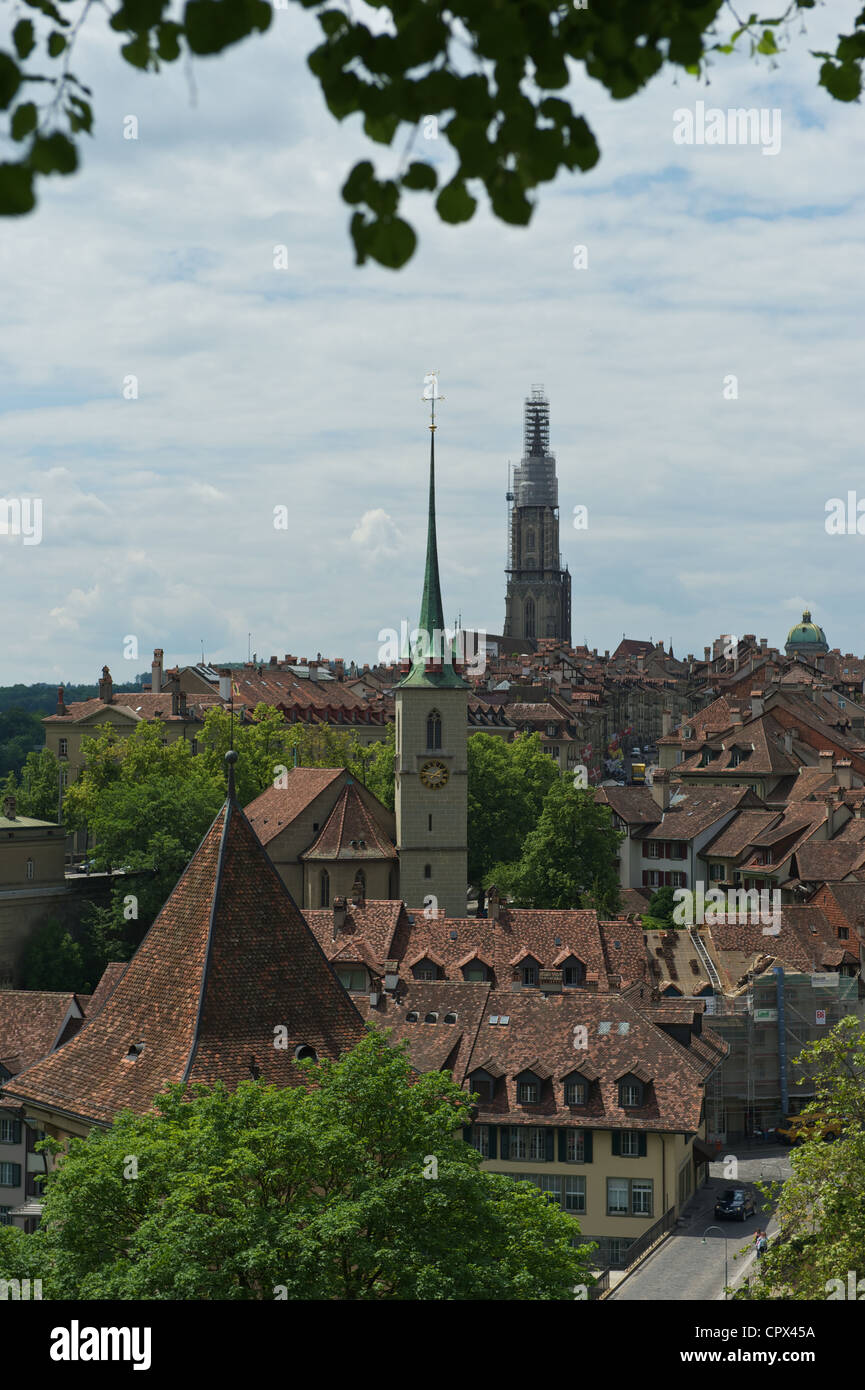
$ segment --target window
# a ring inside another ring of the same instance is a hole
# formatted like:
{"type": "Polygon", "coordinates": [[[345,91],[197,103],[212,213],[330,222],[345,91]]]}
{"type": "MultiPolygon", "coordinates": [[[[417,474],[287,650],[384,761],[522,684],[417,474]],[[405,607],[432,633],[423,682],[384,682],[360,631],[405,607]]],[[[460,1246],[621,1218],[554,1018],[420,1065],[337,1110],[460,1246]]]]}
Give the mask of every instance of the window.
{"type": "Polygon", "coordinates": [[[471,1078],[471,1090],[477,1093],[481,1100],[490,1101],[494,1099],[494,1094],[495,1082],[493,1077],[487,1073],[482,1071],[477,1071],[471,1078]]]}
{"type": "Polygon", "coordinates": [[[59,756],[65,759],[68,755],[68,740],[65,738],[60,738],[59,743],[59,756]]]}
{"type": "Polygon", "coordinates": [[[471,982],[484,982],[487,977],[486,967],[481,963],[475,962],[462,968],[464,981],[471,982]]]}
{"type": "Polygon", "coordinates": [[[424,959],[413,967],[413,976],[416,980],[433,981],[438,978],[438,969],[434,962],[432,962],[427,959],[424,959]]]}
{"type": "Polygon", "coordinates": [[[525,1160],[544,1161],[546,1157],[546,1135],[543,1128],[534,1128],[512,1127],[511,1134],[509,1157],[514,1160],[525,1160]]]}
{"type": "Polygon", "coordinates": [[[14,1224],[11,1214],[12,1210],[12,1206],[0,1206],[0,1226],[11,1226],[14,1224]]]}
{"type": "Polygon", "coordinates": [[[607,1215],[651,1217],[653,1213],[653,1179],[642,1179],[608,1178],[607,1183],[607,1215]]]}
{"type": "Polygon", "coordinates": [[[565,962],[563,969],[563,985],[566,987],[577,987],[582,984],[585,972],[582,963],[572,958],[565,962]]]}
{"type": "Polygon", "coordinates": [[[672,887],[686,887],[686,875],[681,871],[672,871],[670,875],[670,882],[672,887]]]}
{"type": "Polygon", "coordinates": [[[620,1179],[612,1178],[607,1180],[607,1215],[630,1215],[629,1184],[628,1179],[620,1179]]]}
{"type": "Polygon", "coordinates": [[[567,1082],[565,1086],[565,1103],[568,1105],[582,1105],[586,1104],[587,1089],[586,1083],[579,1080],[567,1082]]]}
{"type": "Polygon", "coordinates": [[[564,1206],[566,1211],[573,1213],[584,1214],[586,1210],[586,1177],[575,1177],[565,1177],[565,1197],[564,1206]]]}
{"type": "Polygon", "coordinates": [[[531,987],[537,985],[537,966],[533,963],[523,964],[522,971],[522,985],[531,987]]]}
{"type": "Polygon", "coordinates": [[[538,1102],[540,1089],[539,1084],[536,1080],[518,1081],[518,1102],[522,1104],[534,1104],[538,1102]]]}
{"type": "Polygon", "coordinates": [[[0,1118],[0,1143],[17,1144],[21,1142],[21,1121],[9,1118],[0,1118]]]}
{"type": "Polygon", "coordinates": [[[317,1054],[314,1048],[309,1045],[301,1044],[295,1048],[294,1054],[295,1060],[301,1060],[310,1059],[314,1062],[317,1061],[317,1054]]]}
{"type": "Polygon", "coordinates": [[[21,1183],[21,1165],[9,1162],[0,1162],[0,1187],[18,1187],[21,1183]]]}
{"type": "Polygon", "coordinates": [[[336,970],[337,976],[340,982],[346,990],[362,992],[367,988],[368,978],[366,970],[361,967],[350,967],[336,970]]]}
{"type": "Polygon", "coordinates": [[[431,832],[433,828],[432,823],[432,815],[433,814],[429,813],[428,818],[428,830],[431,832]]]}
{"type": "Polygon", "coordinates": [[[623,1157],[638,1157],[640,1152],[639,1134],[635,1132],[622,1132],[619,1137],[619,1155],[623,1157]]]}
{"type": "Polygon", "coordinates": [[[473,1125],[471,1128],[470,1143],[479,1153],[484,1158],[489,1158],[489,1131],[490,1127],[486,1125],[473,1125]]]}
{"type": "Polygon", "coordinates": [[[361,898],[365,898],[366,892],[366,883],[365,874],[362,869],[358,869],[354,879],[353,890],[353,895],[361,898]]]}
{"type": "Polygon", "coordinates": [[[619,1086],[619,1100],[620,1106],[624,1108],[633,1107],[639,1107],[643,1102],[642,1092],[643,1088],[639,1082],[629,1081],[622,1081],[619,1086]]]}
{"type": "Polygon", "coordinates": [[[533,528],[529,527],[526,532],[526,548],[529,553],[533,552],[535,547],[535,533],[533,528]]]}
{"type": "Polygon", "coordinates": [[[427,749],[440,749],[442,746],[442,724],[440,712],[434,709],[429,714],[427,718],[427,749]]]}
{"type": "Polygon", "coordinates": [[[725,873],[725,866],[720,863],[712,863],[709,868],[709,872],[710,880],[714,882],[723,880],[725,873]]]}
{"type": "Polygon", "coordinates": [[[432,871],[431,864],[427,863],[424,867],[424,877],[427,879],[431,879],[432,875],[432,871]]]}
{"type": "Polygon", "coordinates": [[[566,1138],[566,1159],[570,1162],[585,1162],[585,1135],[580,1131],[572,1131],[568,1130],[566,1138]]]}
{"type": "Polygon", "coordinates": [[[530,637],[535,637],[535,604],[533,599],[529,598],[525,601],[524,616],[525,636],[530,637]]]}
{"type": "Polygon", "coordinates": [[[34,877],[34,861],[29,857],[26,862],[26,878],[31,881],[34,877]]]}
{"type": "Polygon", "coordinates": [[[320,876],[320,908],[328,908],[330,904],[330,890],[329,875],[326,870],[322,870],[320,876]]]}
{"type": "Polygon", "coordinates": [[[849,939],[849,929],[845,927],[839,927],[838,932],[839,939],[845,940],[849,939]]]}
{"type": "Polygon", "coordinates": [[[646,844],[645,857],[657,859],[663,857],[661,845],[659,841],[655,840],[649,840],[646,844]]]}

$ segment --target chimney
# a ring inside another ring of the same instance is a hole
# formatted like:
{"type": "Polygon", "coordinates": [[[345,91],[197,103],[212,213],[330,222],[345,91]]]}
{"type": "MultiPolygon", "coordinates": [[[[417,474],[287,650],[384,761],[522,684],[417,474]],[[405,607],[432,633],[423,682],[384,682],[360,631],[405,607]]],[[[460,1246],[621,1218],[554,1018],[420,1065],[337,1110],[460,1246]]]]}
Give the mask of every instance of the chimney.
{"type": "Polygon", "coordinates": [[[218,674],[219,676],[219,698],[225,701],[230,701],[232,696],[232,683],[231,672],[227,669],[221,669],[218,674]]]}
{"type": "Polygon", "coordinates": [[[489,920],[499,921],[501,902],[498,890],[495,885],[492,884],[487,894],[487,911],[489,920]]]}
{"type": "Polygon", "coordinates": [[[345,897],[335,897],[333,904],[333,939],[336,940],[345,927],[347,911],[347,905],[345,897]]]}
{"type": "Polygon", "coordinates": [[[833,775],[833,759],[834,755],[832,750],[821,749],[819,752],[818,766],[822,774],[833,775]]]}
{"type": "Polygon", "coordinates": [[[704,646],[704,660],[707,664],[711,661],[712,657],[711,648],[708,646],[704,646]]]}
{"type": "Polygon", "coordinates": [[[763,696],[763,691],[758,689],[750,691],[751,711],[752,718],[757,718],[762,715],[764,711],[763,696]]]}
{"type": "Polygon", "coordinates": [[[64,700],[64,688],[62,685],[58,687],[57,696],[57,701],[56,714],[59,716],[65,716],[68,712],[64,700]]]}
{"type": "Polygon", "coordinates": [[[836,785],[840,788],[847,790],[852,789],[852,762],[848,759],[840,759],[835,765],[834,771],[835,775],[836,785]]]}
{"type": "Polygon", "coordinates": [[[318,660],[310,660],[308,664],[309,679],[313,681],[318,681],[318,660]]]}
{"type": "Polygon", "coordinates": [[[15,796],[10,795],[3,798],[3,815],[10,820],[14,820],[16,816],[17,801],[15,796]]]}
{"type": "Polygon", "coordinates": [[[670,735],[672,731],[672,711],[665,709],[662,712],[662,736],[666,737],[670,735]]]}
{"type": "Polygon", "coordinates": [[[784,734],[784,742],[785,752],[790,755],[793,751],[793,743],[794,739],[798,740],[799,732],[797,728],[786,728],[784,734]]]}
{"type": "Polygon", "coordinates": [[[275,655],[271,655],[269,659],[269,665],[274,666],[278,665],[278,657],[275,655]]]}
{"type": "Polygon", "coordinates": [[[98,691],[100,700],[105,704],[112,703],[113,699],[113,682],[107,665],[102,668],[102,676],[98,684],[98,691]]]}
{"type": "Polygon", "coordinates": [[[163,679],[163,648],[154,648],[153,658],[151,666],[151,693],[160,693],[162,689],[163,679]]]}
{"type": "Polygon", "coordinates": [[[668,771],[664,769],[658,769],[654,774],[650,790],[653,798],[657,804],[662,810],[666,810],[669,806],[671,791],[668,771]]]}
{"type": "Polygon", "coordinates": [[[759,641],[760,645],[760,652],[765,653],[768,648],[768,639],[765,637],[760,637],[759,641]]]}

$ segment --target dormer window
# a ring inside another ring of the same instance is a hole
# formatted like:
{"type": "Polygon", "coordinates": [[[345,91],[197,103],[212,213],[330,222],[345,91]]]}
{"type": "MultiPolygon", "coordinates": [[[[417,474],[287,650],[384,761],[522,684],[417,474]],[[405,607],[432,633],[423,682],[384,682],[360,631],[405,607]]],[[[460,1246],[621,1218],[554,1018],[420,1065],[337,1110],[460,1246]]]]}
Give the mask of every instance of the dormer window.
{"type": "Polygon", "coordinates": [[[588,1084],[584,1078],[576,1075],[570,1078],[566,1079],[564,1087],[565,1104],[569,1106],[582,1106],[587,1103],[588,1091],[588,1084]]]}
{"type": "Polygon", "coordinates": [[[623,1108],[640,1108],[644,1103],[646,1085],[638,1078],[632,1075],[628,1075],[619,1081],[619,1105],[623,1108]]]}
{"type": "Polygon", "coordinates": [[[435,962],[425,956],[412,967],[413,978],[417,980],[428,981],[433,981],[439,978],[439,969],[435,962]]]}
{"type": "Polygon", "coordinates": [[[406,1022],[415,1023],[419,1021],[419,1013],[416,1011],[409,1011],[406,1015],[406,1022]]]}
{"type": "Polygon", "coordinates": [[[436,1023],[439,1017],[438,1012],[434,1011],[429,1011],[425,1016],[424,1023],[436,1023]]]}
{"type": "Polygon", "coordinates": [[[354,992],[365,992],[369,985],[367,970],[361,966],[349,966],[336,969],[336,973],[340,982],[347,991],[354,992]]]}
{"type": "Polygon", "coordinates": [[[585,965],[574,956],[569,956],[562,965],[562,980],[564,988],[576,988],[582,985],[585,979],[585,965]]]}
{"type": "Polygon", "coordinates": [[[518,1103],[523,1104],[537,1104],[540,1098],[540,1083],[535,1079],[518,1082],[517,1095],[518,1103]]]}
{"type": "Polygon", "coordinates": [[[126,1054],[126,1060],[135,1061],[141,1054],[144,1048],[144,1040],[131,1043],[126,1054]]]}
{"type": "Polygon", "coordinates": [[[496,1082],[494,1077],[488,1072],[483,1069],[479,1069],[472,1074],[470,1081],[471,1091],[477,1093],[481,1102],[490,1102],[494,1100],[496,1082]]]}
{"type": "Polygon", "coordinates": [[[467,982],[484,982],[488,979],[489,975],[488,969],[482,961],[475,959],[462,968],[463,979],[467,982]]]}
{"type": "Polygon", "coordinates": [[[315,1049],[309,1045],[301,1044],[295,1048],[294,1056],[296,1060],[302,1060],[309,1059],[314,1062],[317,1061],[317,1055],[315,1049]]]}

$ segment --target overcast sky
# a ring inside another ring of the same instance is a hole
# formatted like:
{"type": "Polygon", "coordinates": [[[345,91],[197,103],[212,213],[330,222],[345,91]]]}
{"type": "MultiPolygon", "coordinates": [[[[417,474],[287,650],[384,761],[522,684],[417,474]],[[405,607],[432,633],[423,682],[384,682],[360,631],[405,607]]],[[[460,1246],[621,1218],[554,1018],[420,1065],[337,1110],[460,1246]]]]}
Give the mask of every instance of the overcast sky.
{"type": "MultiPolygon", "coordinates": [[[[641,97],[617,104],[580,74],[578,95],[603,152],[599,166],[543,189],[529,229],[506,228],[481,209],[465,227],[439,226],[424,195],[408,195],[420,246],[408,269],[356,268],[339,189],[354,161],[368,153],[389,173],[398,155],[364,140],[357,117],[338,126],[304,64],[319,27],[296,6],[276,12],[271,32],[225,55],[143,76],[117,58],[118,39],[95,13],[74,66],[95,91],[96,131],[75,177],[43,181],[36,214],[3,223],[0,241],[0,496],[43,499],[42,543],[0,535],[1,681],[94,680],[105,662],[119,682],[147,668],[157,644],[168,662],[238,660],[279,654],[376,659],[379,630],[417,622],[424,556],[428,435],[421,395],[424,372],[438,368],[444,401],[437,438],[439,546],[446,615],[494,632],[503,627],[507,465],[521,456],[523,399],[533,383],[545,383],[558,465],[562,555],[573,574],[573,637],[603,651],[627,636],[672,639],[677,655],[698,652],[720,632],[752,632],[778,645],[807,604],[833,647],[863,652],[861,591],[865,537],[825,534],[826,501],[865,486],[862,458],[862,262],[865,114],[818,89],[816,59],[858,7],[845,1],[813,13],[774,73],[744,56],[715,62],[709,87],[662,74],[641,97]],[[780,109],[781,148],[674,144],[674,111],[705,106],[780,109]],[[588,506],[588,530],[571,526],[576,505],[588,506]],[[274,246],[287,245],[289,269],[274,269],[274,246]],[[139,139],[123,139],[125,116],[137,116],[139,139]],[[575,245],[588,247],[588,268],[573,268],[575,245]],[[273,528],[278,505],[289,507],[288,530],[273,528]],[[138,640],[139,658],[124,659],[124,638],[138,640]],[[723,398],[728,376],[738,378],[738,400],[723,398]],[[122,397],[129,376],[138,378],[138,400],[122,397]]],[[[422,141],[421,153],[449,167],[446,142],[422,141]]]]}

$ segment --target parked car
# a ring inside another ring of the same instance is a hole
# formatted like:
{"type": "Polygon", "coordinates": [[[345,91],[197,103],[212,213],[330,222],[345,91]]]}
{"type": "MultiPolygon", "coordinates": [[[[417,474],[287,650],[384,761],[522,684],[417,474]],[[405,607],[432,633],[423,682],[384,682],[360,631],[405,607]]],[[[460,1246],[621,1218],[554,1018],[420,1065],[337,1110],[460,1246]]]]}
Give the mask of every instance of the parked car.
{"type": "Polygon", "coordinates": [[[756,1208],[754,1200],[745,1189],[727,1189],[723,1191],[715,1204],[714,1213],[717,1218],[745,1221],[748,1217],[756,1214],[756,1208]]]}
{"type": "Polygon", "coordinates": [[[829,1143],[839,1137],[842,1132],[842,1122],[822,1112],[785,1117],[776,1132],[783,1142],[796,1146],[801,1145],[812,1139],[821,1138],[829,1143]]]}

